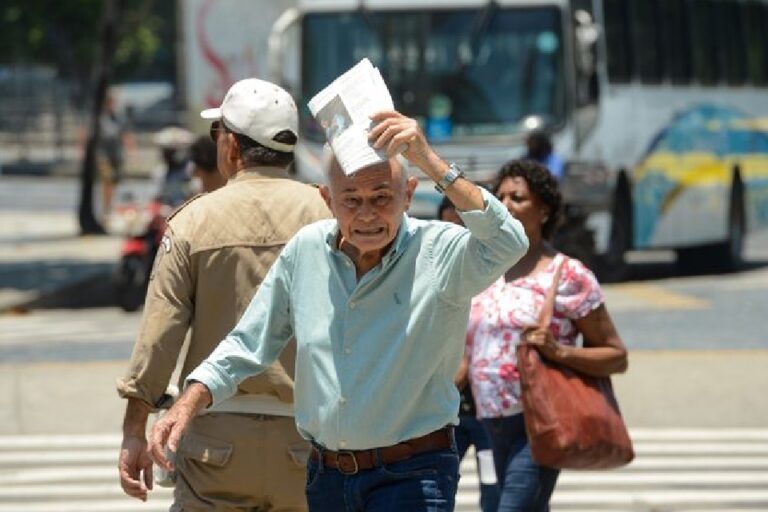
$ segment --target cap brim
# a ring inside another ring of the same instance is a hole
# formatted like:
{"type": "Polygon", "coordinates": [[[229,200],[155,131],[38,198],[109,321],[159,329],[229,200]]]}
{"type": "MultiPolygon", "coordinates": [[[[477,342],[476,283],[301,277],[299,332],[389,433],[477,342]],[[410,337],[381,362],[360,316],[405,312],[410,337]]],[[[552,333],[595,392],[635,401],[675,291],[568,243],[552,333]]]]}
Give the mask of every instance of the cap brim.
{"type": "Polygon", "coordinates": [[[221,119],[222,117],[221,108],[219,107],[217,108],[212,108],[204,110],[200,113],[200,117],[204,119],[221,119]]]}

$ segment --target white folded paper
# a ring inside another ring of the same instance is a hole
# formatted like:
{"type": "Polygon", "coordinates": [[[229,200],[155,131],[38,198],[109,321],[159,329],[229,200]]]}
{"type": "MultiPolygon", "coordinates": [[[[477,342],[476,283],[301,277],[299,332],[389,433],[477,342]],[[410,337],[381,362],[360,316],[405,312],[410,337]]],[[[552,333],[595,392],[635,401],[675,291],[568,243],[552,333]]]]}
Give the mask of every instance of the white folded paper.
{"type": "Polygon", "coordinates": [[[325,131],[326,137],[343,171],[349,175],[362,168],[386,161],[387,157],[383,150],[375,150],[367,139],[372,123],[370,115],[380,111],[394,109],[392,99],[378,69],[374,67],[368,59],[364,58],[357,64],[332,82],[309,101],[308,106],[312,114],[325,131]]]}

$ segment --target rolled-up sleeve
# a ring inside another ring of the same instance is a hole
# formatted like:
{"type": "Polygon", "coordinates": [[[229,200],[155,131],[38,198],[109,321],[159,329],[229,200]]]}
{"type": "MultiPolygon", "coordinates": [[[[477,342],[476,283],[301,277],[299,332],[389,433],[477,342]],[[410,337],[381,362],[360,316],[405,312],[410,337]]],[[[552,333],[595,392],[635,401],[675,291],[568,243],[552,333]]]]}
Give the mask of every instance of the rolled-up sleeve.
{"type": "Polygon", "coordinates": [[[136,398],[145,402],[153,408],[157,407],[165,393],[183,345],[190,324],[193,307],[195,282],[190,272],[189,244],[184,237],[176,234],[170,225],[166,232],[167,245],[157,253],[145,302],[142,321],[126,374],[117,380],[117,391],[122,398],[136,398]]]}
{"type": "Polygon", "coordinates": [[[436,266],[439,285],[447,298],[462,300],[467,296],[473,296],[487,288],[490,284],[515,263],[527,252],[529,243],[522,224],[512,216],[504,205],[487,190],[482,189],[485,205],[483,210],[459,212],[467,230],[458,233],[453,230],[452,235],[439,238],[432,249],[434,258],[440,263],[436,266]]]}
{"type": "Polygon", "coordinates": [[[240,382],[249,377],[263,372],[274,362],[293,335],[290,303],[291,253],[292,244],[289,243],[271,268],[245,312],[234,328],[208,357],[188,375],[185,386],[194,381],[204,384],[212,394],[213,406],[234,395],[240,382]]]}

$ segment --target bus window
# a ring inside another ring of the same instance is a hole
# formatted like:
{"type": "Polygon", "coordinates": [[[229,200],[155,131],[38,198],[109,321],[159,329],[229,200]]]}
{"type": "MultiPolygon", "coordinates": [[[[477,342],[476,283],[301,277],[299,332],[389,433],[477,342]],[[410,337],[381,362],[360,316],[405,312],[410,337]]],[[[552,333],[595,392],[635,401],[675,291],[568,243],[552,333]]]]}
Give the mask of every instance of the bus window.
{"type": "Polygon", "coordinates": [[[659,83],[662,78],[662,61],[659,42],[658,25],[659,12],[657,0],[630,0],[629,6],[633,49],[637,59],[636,63],[638,76],[643,83],[659,83]]]}
{"type": "Polygon", "coordinates": [[[664,0],[659,3],[659,29],[663,48],[664,66],[666,78],[674,84],[685,84],[689,82],[691,77],[690,61],[691,57],[690,39],[688,22],[689,17],[685,0],[664,0]]]}
{"type": "Polygon", "coordinates": [[[691,41],[693,69],[693,76],[696,82],[706,85],[713,85],[719,82],[720,74],[717,56],[717,39],[713,36],[718,30],[714,19],[713,4],[712,0],[703,0],[699,1],[690,1],[689,10],[691,17],[691,41]]]}
{"type": "Polygon", "coordinates": [[[717,41],[719,67],[723,72],[723,77],[728,84],[737,85],[743,84],[746,78],[745,67],[745,60],[746,48],[741,13],[743,6],[737,2],[721,0],[715,4],[715,18],[717,22],[717,29],[714,33],[717,41]]]}
{"type": "Polygon", "coordinates": [[[440,104],[441,116],[450,115],[450,132],[446,137],[481,137],[519,133],[523,128],[521,123],[527,116],[536,115],[549,125],[564,123],[566,105],[561,11],[553,6],[503,8],[491,3],[480,9],[420,9],[397,11],[318,12],[303,17],[302,80],[302,134],[311,140],[322,140],[322,132],[315,127],[304,105],[305,101],[362,58],[367,57],[379,68],[390,91],[395,107],[407,115],[428,123],[434,116],[433,107],[440,104]]]}
{"type": "Polygon", "coordinates": [[[748,77],[750,82],[756,85],[765,85],[768,81],[768,36],[768,5],[758,2],[751,2],[744,5],[745,34],[747,47],[747,60],[746,64],[748,77]]]}
{"type": "Polygon", "coordinates": [[[608,61],[608,72],[611,83],[625,83],[630,81],[633,77],[634,56],[632,52],[629,39],[628,16],[626,0],[605,0],[604,5],[605,27],[605,33],[608,61]]]}

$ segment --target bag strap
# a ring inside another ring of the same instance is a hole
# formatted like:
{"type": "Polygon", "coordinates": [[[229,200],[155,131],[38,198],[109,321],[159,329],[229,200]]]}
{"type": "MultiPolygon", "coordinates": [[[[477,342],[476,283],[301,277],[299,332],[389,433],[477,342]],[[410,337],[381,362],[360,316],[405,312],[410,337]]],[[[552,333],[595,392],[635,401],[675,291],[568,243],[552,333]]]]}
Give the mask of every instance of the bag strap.
{"type": "Polygon", "coordinates": [[[557,264],[553,277],[552,282],[545,297],[545,300],[539,313],[538,324],[540,328],[548,329],[550,325],[554,311],[555,301],[557,292],[557,288],[559,284],[562,272],[562,268],[565,263],[567,258],[561,252],[555,257],[562,256],[557,264]]]}

